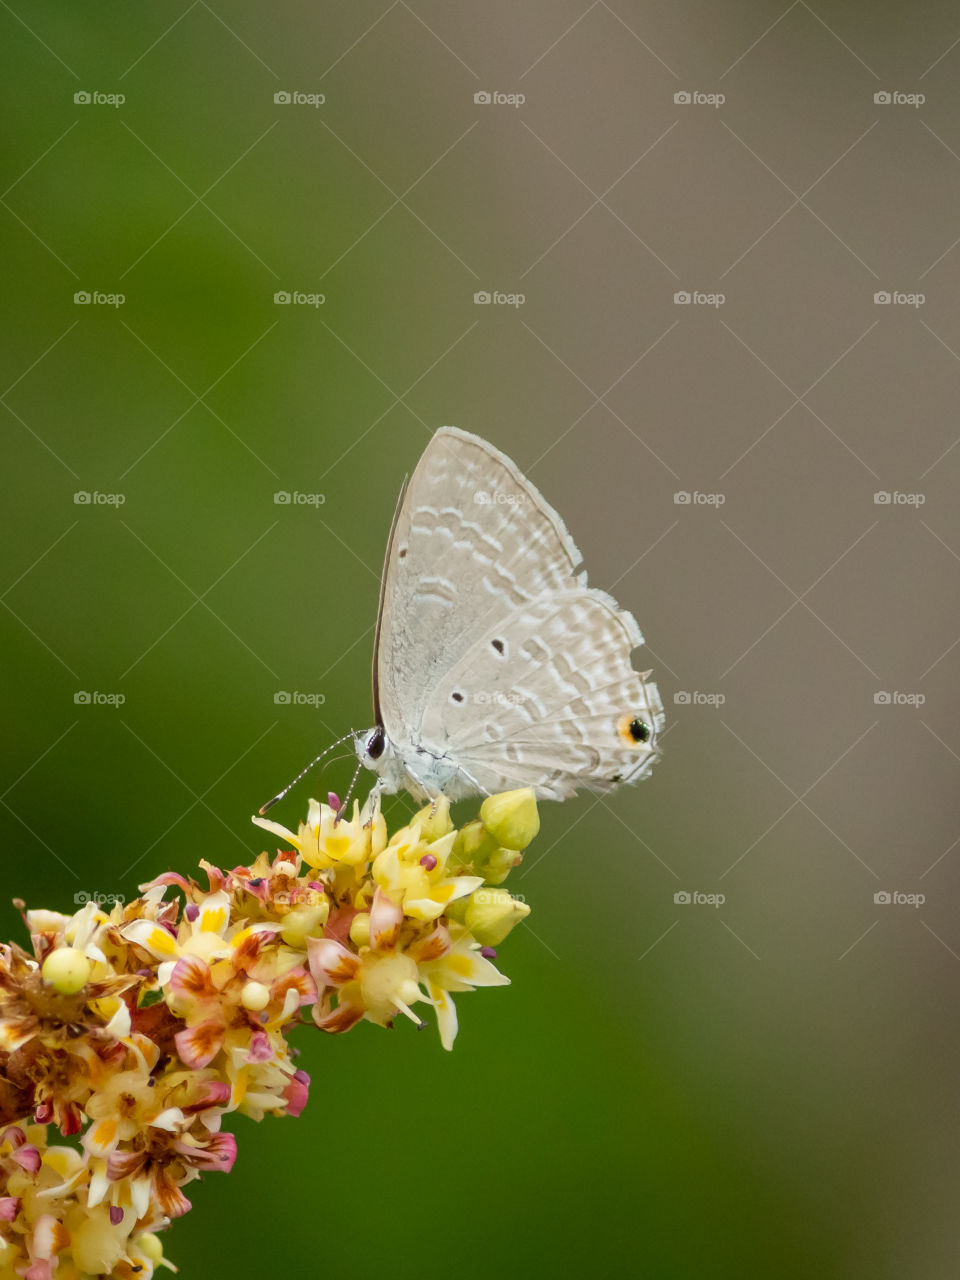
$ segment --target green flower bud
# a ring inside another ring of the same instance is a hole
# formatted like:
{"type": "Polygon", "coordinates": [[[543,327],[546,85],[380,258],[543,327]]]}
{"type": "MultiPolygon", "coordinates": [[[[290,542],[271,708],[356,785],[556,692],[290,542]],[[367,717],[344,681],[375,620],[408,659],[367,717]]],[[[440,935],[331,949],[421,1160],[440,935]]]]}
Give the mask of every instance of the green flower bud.
{"type": "Polygon", "coordinates": [[[133,1238],[132,1243],[133,1247],[146,1257],[155,1267],[162,1263],[164,1256],[162,1243],[158,1236],[151,1232],[144,1232],[133,1238]]]}
{"type": "Polygon", "coordinates": [[[486,829],[502,847],[517,851],[525,849],[539,832],[540,823],[534,791],[530,787],[491,796],[484,800],[480,810],[480,816],[486,829]]]}
{"type": "Polygon", "coordinates": [[[477,869],[477,874],[482,874],[489,884],[498,885],[504,882],[512,869],[523,861],[523,853],[510,849],[497,847],[487,859],[477,869]]]}
{"type": "Polygon", "coordinates": [[[527,904],[512,897],[506,890],[494,888],[483,888],[476,891],[468,901],[464,923],[476,939],[485,946],[496,946],[504,940],[516,924],[529,915],[530,909],[527,904]]]}
{"type": "Polygon", "coordinates": [[[487,831],[481,820],[477,818],[466,824],[458,831],[451,854],[450,861],[455,865],[474,867],[496,849],[496,842],[487,831]]]}
{"type": "Polygon", "coordinates": [[[450,800],[445,796],[441,796],[437,800],[426,806],[415,815],[411,823],[420,822],[421,839],[426,842],[432,842],[450,833],[454,828],[450,815],[450,800]]]}

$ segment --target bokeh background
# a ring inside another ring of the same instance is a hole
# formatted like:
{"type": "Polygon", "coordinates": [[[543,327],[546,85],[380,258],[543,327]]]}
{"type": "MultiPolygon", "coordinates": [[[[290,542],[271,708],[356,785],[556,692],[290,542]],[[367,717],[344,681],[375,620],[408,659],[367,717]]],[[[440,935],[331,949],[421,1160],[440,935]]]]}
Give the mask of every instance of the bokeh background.
{"type": "MultiPolygon", "coordinates": [[[[669,718],[663,761],[640,789],[543,807],[543,831],[512,883],[534,913],[500,950],[512,987],[461,998],[461,1035],[452,1055],[410,1027],[301,1038],[314,1096],[301,1120],[236,1123],[241,1153],[234,1174],[194,1187],[196,1208],[166,1239],[182,1274],[474,1277],[624,1271],[658,1277],[943,1277],[956,1274],[960,734],[957,729],[960,381],[960,13],[955,6],[858,3],[357,0],[350,5],[173,0],[141,4],[3,3],[3,383],[2,772],[3,896],[69,910],[77,893],[125,893],[161,869],[246,862],[262,845],[248,815],[333,737],[370,722],[369,663],[382,553],[398,488],[436,426],[457,423],[506,448],[565,516],[592,574],[640,618],[669,718]],[[675,894],[723,894],[721,906],[677,900],[675,894]]],[[[294,822],[311,789],[303,788],[277,815],[294,822]]],[[[346,785],[346,761],[313,790],[346,785]]],[[[4,932],[21,937],[17,915],[4,905],[4,932]]]]}

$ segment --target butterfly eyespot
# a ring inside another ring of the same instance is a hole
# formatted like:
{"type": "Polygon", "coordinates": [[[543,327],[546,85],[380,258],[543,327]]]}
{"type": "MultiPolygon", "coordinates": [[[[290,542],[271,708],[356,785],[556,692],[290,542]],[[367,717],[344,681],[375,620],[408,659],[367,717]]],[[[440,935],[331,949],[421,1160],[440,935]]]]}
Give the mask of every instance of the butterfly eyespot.
{"type": "Polygon", "coordinates": [[[451,698],[454,702],[461,703],[464,701],[464,696],[461,692],[455,691],[451,694],[451,698]]]}
{"type": "Polygon", "coordinates": [[[641,746],[650,741],[651,731],[648,725],[641,718],[626,715],[619,722],[618,731],[621,738],[629,747],[634,748],[641,746]]]}
{"type": "Polygon", "coordinates": [[[370,758],[375,760],[380,758],[383,753],[385,746],[385,736],[384,731],[381,727],[377,727],[371,734],[367,741],[366,748],[367,753],[370,758]]]}
{"type": "Polygon", "coordinates": [[[491,641],[491,647],[501,656],[505,656],[506,647],[505,642],[501,639],[498,638],[491,641]]]}
{"type": "Polygon", "coordinates": [[[406,557],[408,549],[406,546],[401,546],[398,551],[398,558],[401,559],[406,557]]]}

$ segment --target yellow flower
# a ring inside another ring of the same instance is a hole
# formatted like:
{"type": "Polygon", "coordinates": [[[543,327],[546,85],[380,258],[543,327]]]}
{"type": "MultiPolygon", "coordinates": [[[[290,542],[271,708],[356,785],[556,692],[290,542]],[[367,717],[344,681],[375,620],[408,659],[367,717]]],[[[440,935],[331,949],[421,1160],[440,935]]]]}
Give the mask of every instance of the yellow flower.
{"type": "Polygon", "coordinates": [[[371,817],[365,808],[361,814],[358,801],[354,801],[353,818],[336,820],[336,809],[312,799],[309,803],[307,822],[300,824],[296,835],[278,823],[258,816],[251,818],[255,824],[287,841],[296,848],[305,862],[314,869],[327,870],[343,866],[356,867],[376,856],[386,843],[386,824],[379,810],[371,817]]]}
{"type": "Polygon", "coordinates": [[[397,833],[373,863],[373,879],[402,908],[404,915],[418,921],[431,921],[440,917],[454,901],[467,896],[483,883],[482,877],[448,874],[448,866],[456,835],[453,831],[430,842],[423,841],[419,818],[410,825],[397,833]]]}

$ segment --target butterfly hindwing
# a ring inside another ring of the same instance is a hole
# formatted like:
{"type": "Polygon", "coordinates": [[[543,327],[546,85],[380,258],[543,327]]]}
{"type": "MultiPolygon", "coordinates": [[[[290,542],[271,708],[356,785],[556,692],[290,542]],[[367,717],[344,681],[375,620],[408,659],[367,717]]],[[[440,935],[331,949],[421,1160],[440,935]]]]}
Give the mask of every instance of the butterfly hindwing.
{"type": "Polygon", "coordinates": [[[657,689],[631,667],[630,652],[643,640],[633,618],[604,593],[580,584],[520,606],[479,637],[455,667],[439,682],[423,716],[423,740],[431,749],[454,758],[484,790],[494,791],[520,785],[533,786],[539,795],[560,799],[583,787],[601,791],[646,773],[655,758],[654,741],[664,719],[657,689]],[[634,741],[627,730],[632,723],[648,728],[648,742],[634,741]]]}

